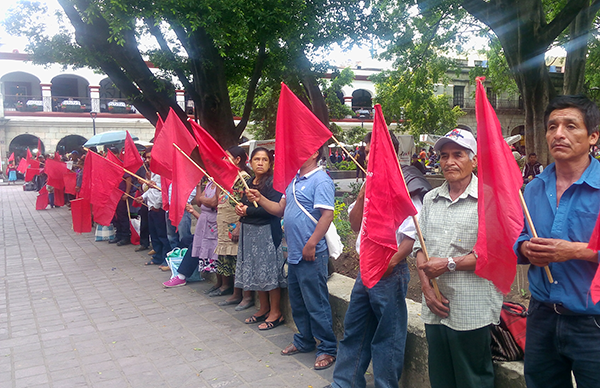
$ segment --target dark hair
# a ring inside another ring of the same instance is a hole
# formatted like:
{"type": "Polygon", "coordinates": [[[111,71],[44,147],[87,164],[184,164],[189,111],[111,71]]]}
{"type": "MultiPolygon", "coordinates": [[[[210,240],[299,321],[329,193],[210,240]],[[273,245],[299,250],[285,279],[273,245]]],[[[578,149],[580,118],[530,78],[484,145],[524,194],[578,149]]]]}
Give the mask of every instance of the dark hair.
{"type": "Polygon", "coordinates": [[[555,110],[571,108],[575,108],[579,110],[583,116],[586,128],[589,135],[599,131],[600,119],[600,111],[595,103],[587,98],[586,96],[579,94],[581,95],[562,95],[555,98],[551,101],[546,109],[544,116],[544,124],[547,130],[549,118],[550,114],[555,110]]]}
{"type": "Polygon", "coordinates": [[[250,170],[248,166],[247,165],[248,157],[246,152],[242,147],[238,146],[233,146],[226,150],[232,155],[233,159],[240,158],[240,163],[239,161],[238,167],[239,169],[244,171],[249,174],[250,174],[250,170]]]}
{"type": "Polygon", "coordinates": [[[528,156],[530,157],[533,156],[537,156],[537,154],[533,152],[531,154],[530,152],[528,156]]]}
{"type": "Polygon", "coordinates": [[[272,177],[273,173],[274,163],[274,159],[273,155],[269,150],[264,147],[256,147],[252,152],[250,157],[250,161],[258,152],[262,152],[261,151],[266,153],[269,159],[270,165],[269,170],[260,178],[256,187],[260,190],[263,188],[268,179],[272,177]]]}
{"type": "MultiPolygon", "coordinates": [[[[396,154],[398,154],[399,150],[399,142],[396,136],[390,131],[389,132],[396,154]]],[[[371,142],[372,132],[368,132],[365,136],[363,140],[366,144],[370,144],[371,142]]]]}

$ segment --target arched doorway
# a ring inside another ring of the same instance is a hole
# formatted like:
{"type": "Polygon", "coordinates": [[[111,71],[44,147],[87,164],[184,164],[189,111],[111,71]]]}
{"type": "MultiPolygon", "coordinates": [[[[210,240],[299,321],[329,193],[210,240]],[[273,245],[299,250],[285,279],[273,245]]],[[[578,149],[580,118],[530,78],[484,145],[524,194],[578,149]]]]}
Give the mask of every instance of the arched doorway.
{"type": "Polygon", "coordinates": [[[60,155],[64,155],[73,151],[74,150],[81,151],[83,144],[88,140],[84,137],[79,135],[67,135],[60,140],[57,145],[56,148],[60,155]]]}
{"type": "MultiPolygon", "coordinates": [[[[35,155],[37,154],[38,142],[39,138],[37,136],[29,134],[22,134],[17,136],[10,142],[9,149],[9,154],[14,152],[15,156],[19,156],[24,157],[27,155],[27,148],[29,148],[32,154],[35,155]]],[[[45,150],[44,144],[40,140],[41,147],[41,153],[44,154],[45,150]]]]}
{"type": "Polygon", "coordinates": [[[41,110],[41,96],[40,80],[35,76],[31,74],[23,72],[13,72],[7,74],[0,78],[0,82],[2,86],[2,92],[4,96],[4,107],[6,111],[29,110],[41,110]],[[29,100],[33,102],[28,104],[29,100]],[[33,103],[38,101],[39,103],[33,103]]]}
{"type": "Polygon", "coordinates": [[[361,109],[372,110],[372,97],[370,92],[366,90],[362,89],[357,89],[352,94],[352,109],[356,111],[357,110],[361,109]]]}
{"type": "Polygon", "coordinates": [[[90,110],[91,104],[89,96],[89,82],[82,77],[74,75],[60,75],[53,78],[51,91],[53,111],[74,112],[85,112],[90,110]]]}

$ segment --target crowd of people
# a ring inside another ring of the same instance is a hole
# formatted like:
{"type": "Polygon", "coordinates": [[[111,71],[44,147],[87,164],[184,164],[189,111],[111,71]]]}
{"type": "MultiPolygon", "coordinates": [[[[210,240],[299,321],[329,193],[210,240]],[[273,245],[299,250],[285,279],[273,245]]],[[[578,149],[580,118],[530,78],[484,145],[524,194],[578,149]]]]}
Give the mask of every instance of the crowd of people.
{"type": "MultiPolygon", "coordinates": [[[[408,316],[405,299],[410,275],[406,257],[415,256],[423,298],[422,313],[428,347],[429,379],[432,387],[494,387],[494,375],[490,343],[490,328],[499,322],[503,297],[493,283],[474,274],[478,256],[474,249],[478,234],[478,212],[477,143],[470,129],[463,126],[447,133],[430,149],[413,155],[413,164],[402,168],[427,250],[421,245],[413,218],[406,218],[396,232],[397,251],[392,257],[384,275],[372,288],[366,287],[358,273],[344,322],[344,337],[337,345],[327,285],[329,252],[325,237],[334,213],[334,182],[318,164],[324,158],[319,149],[307,159],[283,194],[273,188],[274,153],[260,146],[249,155],[238,145],[226,151],[241,172],[229,194],[210,181],[202,180],[188,198],[185,215],[177,227],[171,224],[162,190],[173,190],[162,185],[160,176],[150,171],[151,147],[143,153],[145,163],[136,173],[149,181],[141,181],[126,173],[121,183],[124,194],[114,215],[115,235],[109,242],[121,246],[131,244],[129,207],[141,204],[140,252],[152,248],[148,265],[171,271],[167,258],[175,248],[187,248],[175,275],[162,284],[167,288],[184,287],[197,271],[214,273],[217,281],[206,293],[211,297],[226,296],[218,305],[234,305],[237,312],[254,306],[253,292],[258,293],[259,309],[245,319],[245,324],[257,324],[259,330],[270,330],[285,322],[281,307],[281,288],[287,288],[294,322],[298,330],[290,344],[280,351],[283,357],[316,350],[315,370],[335,366],[331,388],[365,387],[365,371],[372,361],[375,387],[397,387],[403,370],[408,316]],[[433,190],[424,177],[422,160],[438,165],[446,182],[433,190]],[[283,249],[284,238],[287,245],[287,258],[283,249]],[[192,217],[197,221],[192,234],[192,217]]],[[[586,248],[600,210],[600,163],[589,154],[599,138],[600,112],[595,104],[581,96],[561,96],[552,101],[545,112],[546,137],[550,154],[556,161],[544,169],[531,153],[522,171],[525,186],[524,196],[538,233],[534,236],[526,225],[514,248],[520,264],[529,264],[531,303],[529,307],[525,354],[525,377],[528,387],[572,387],[572,373],[580,387],[600,387],[600,307],[591,301],[590,286],[598,265],[598,253],[586,248]],[[543,267],[549,266],[555,281],[549,284],[543,267]]],[[[365,185],[348,211],[352,229],[362,234],[365,185]]],[[[78,188],[85,156],[72,151],[69,167],[78,174],[78,188]]],[[[369,162],[371,133],[364,138],[363,161],[369,162]]],[[[390,135],[398,154],[398,141],[390,135]]],[[[360,252],[360,237],[355,248],[360,252]]],[[[41,175],[38,184],[46,184],[41,175]]]]}

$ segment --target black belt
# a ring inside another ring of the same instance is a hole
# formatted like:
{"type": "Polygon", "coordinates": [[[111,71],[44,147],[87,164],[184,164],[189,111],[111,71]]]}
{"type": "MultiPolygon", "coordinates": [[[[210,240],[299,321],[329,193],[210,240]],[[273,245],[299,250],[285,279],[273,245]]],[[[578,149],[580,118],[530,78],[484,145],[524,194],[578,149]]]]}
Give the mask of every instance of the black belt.
{"type": "Polygon", "coordinates": [[[539,302],[543,305],[552,310],[557,314],[559,315],[570,316],[594,316],[590,314],[588,314],[577,313],[565,308],[562,304],[554,303],[539,302]]]}

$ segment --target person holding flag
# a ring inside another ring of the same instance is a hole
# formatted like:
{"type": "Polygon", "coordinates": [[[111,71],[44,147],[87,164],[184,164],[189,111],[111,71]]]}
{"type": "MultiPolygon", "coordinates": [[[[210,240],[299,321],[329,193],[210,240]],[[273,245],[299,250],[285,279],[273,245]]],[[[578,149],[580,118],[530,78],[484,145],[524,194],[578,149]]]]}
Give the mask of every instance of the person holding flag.
{"type": "Polygon", "coordinates": [[[600,305],[596,304],[592,280],[598,269],[598,240],[592,237],[597,236],[598,223],[594,228],[600,209],[600,163],[588,154],[599,138],[600,112],[596,104],[583,96],[559,96],[550,102],[545,112],[546,139],[550,154],[556,160],[526,186],[524,195],[538,238],[526,226],[514,247],[520,264],[531,264],[528,274],[531,296],[528,312],[525,353],[525,380],[529,388],[572,387],[572,373],[579,387],[600,387],[600,305]],[[550,284],[544,269],[545,265],[550,269],[554,282],[550,284]]]}
{"type": "MultiPolygon", "coordinates": [[[[411,252],[416,235],[416,229],[412,217],[407,217],[395,232],[398,250],[391,258],[386,271],[380,280],[371,288],[366,287],[359,272],[353,288],[350,301],[344,322],[344,337],[339,346],[338,357],[333,376],[334,381],[325,388],[366,387],[365,373],[371,360],[376,387],[396,388],[402,372],[407,331],[408,314],[405,300],[410,274],[406,258],[411,252]]],[[[412,183],[408,188],[414,206],[418,211],[422,205],[422,196],[432,188],[423,175],[414,167],[407,166],[402,169],[406,179],[412,183]]],[[[355,202],[349,206],[349,215],[352,229],[357,232],[362,230],[366,187],[364,184],[355,202]]],[[[368,164],[371,147],[372,132],[368,132],[364,139],[364,148],[365,160],[368,164]]],[[[399,148],[398,139],[390,131],[390,137],[397,156],[399,148]]],[[[356,251],[360,253],[360,238],[356,239],[356,251]]]]}
{"type": "Polygon", "coordinates": [[[431,387],[494,388],[494,374],[490,344],[491,340],[490,325],[498,323],[502,306],[503,297],[492,282],[474,274],[478,257],[473,251],[478,235],[478,178],[472,173],[476,166],[477,143],[472,133],[465,129],[455,128],[437,141],[433,149],[440,152],[440,165],[446,182],[425,195],[419,221],[429,257],[428,262],[419,240],[415,241],[413,251],[417,259],[417,264],[423,295],[422,313],[428,345],[428,365],[431,387]],[[442,298],[437,298],[431,283],[435,278],[442,298]]]}

